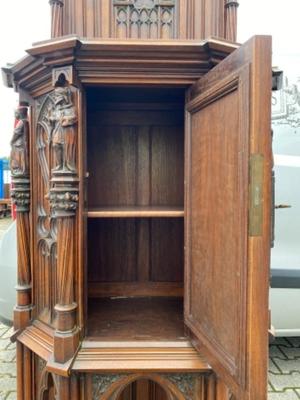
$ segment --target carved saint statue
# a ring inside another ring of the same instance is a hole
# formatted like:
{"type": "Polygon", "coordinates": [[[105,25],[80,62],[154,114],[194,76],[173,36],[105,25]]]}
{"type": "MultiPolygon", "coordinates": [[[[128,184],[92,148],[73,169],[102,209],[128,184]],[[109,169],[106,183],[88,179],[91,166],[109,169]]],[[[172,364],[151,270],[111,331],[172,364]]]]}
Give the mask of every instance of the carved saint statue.
{"type": "Polygon", "coordinates": [[[23,175],[27,175],[28,173],[28,128],[27,111],[27,107],[21,106],[16,109],[15,114],[15,120],[16,118],[15,126],[11,143],[11,149],[10,162],[11,172],[13,176],[23,175]]]}
{"type": "Polygon", "coordinates": [[[67,87],[56,87],[53,96],[54,102],[54,106],[49,115],[48,118],[53,127],[52,134],[52,142],[55,155],[55,166],[52,171],[61,172],[76,172],[75,158],[76,156],[76,131],[75,126],[77,119],[76,111],[71,98],[71,90],[67,87]]]}

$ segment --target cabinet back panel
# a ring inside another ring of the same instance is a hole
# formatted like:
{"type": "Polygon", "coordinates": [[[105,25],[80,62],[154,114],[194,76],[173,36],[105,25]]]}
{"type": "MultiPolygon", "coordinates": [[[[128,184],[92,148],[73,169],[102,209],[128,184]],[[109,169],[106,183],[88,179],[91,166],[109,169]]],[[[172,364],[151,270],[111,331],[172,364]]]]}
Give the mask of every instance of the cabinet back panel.
{"type": "Polygon", "coordinates": [[[116,282],[183,282],[183,219],[179,218],[126,218],[122,219],[108,218],[106,219],[92,219],[88,221],[88,279],[90,283],[116,282]]]}
{"type": "Polygon", "coordinates": [[[183,108],[178,102],[178,96],[175,103],[155,103],[152,92],[151,102],[147,103],[143,102],[133,103],[129,93],[129,102],[127,103],[121,94],[119,99],[114,96],[111,103],[92,103],[88,113],[88,132],[87,136],[88,150],[88,169],[89,173],[88,186],[88,202],[89,208],[123,206],[183,206],[184,180],[183,176],[184,162],[184,147],[183,108]]]}

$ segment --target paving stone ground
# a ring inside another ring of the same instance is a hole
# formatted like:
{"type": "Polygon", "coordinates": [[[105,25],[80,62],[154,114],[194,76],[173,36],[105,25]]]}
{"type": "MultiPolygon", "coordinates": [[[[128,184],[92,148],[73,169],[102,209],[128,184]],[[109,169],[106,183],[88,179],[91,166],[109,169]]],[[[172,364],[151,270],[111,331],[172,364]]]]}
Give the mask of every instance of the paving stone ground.
{"type": "Polygon", "coordinates": [[[270,347],[269,372],[269,400],[300,400],[300,337],[296,337],[294,338],[278,338],[270,347]]]}
{"type": "Polygon", "coordinates": [[[9,339],[12,333],[12,329],[0,323],[0,400],[11,400],[16,399],[16,376],[15,353],[15,344],[12,344],[9,339]]]}

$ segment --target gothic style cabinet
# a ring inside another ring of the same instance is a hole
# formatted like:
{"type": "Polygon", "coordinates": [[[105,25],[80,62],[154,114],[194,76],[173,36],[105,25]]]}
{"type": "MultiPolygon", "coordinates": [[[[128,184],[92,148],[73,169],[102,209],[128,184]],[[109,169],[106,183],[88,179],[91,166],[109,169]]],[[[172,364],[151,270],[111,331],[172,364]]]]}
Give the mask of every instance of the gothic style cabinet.
{"type": "Polygon", "coordinates": [[[271,41],[269,37],[255,37],[242,46],[226,39],[235,39],[237,2],[233,1],[143,0],[52,0],[52,39],[35,45],[24,59],[3,71],[5,83],[19,92],[20,100],[12,143],[11,161],[14,199],[17,209],[18,255],[18,296],[14,319],[15,332],[12,339],[17,342],[18,400],[266,400],[268,329],[268,277],[270,238],[271,170],[272,166],[270,120],[271,70],[271,41]],[[220,39],[204,39],[212,33],[220,39]]]}

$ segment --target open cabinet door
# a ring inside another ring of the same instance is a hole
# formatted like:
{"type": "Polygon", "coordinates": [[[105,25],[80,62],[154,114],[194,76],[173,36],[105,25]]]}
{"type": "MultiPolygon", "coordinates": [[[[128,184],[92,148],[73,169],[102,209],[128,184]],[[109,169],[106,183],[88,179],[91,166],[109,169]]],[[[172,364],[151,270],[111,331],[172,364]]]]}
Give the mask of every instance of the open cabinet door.
{"type": "Polygon", "coordinates": [[[265,400],[267,395],[268,327],[268,295],[269,273],[270,233],[271,170],[272,163],[270,121],[271,89],[271,38],[258,36],[253,38],[229,56],[188,90],[186,106],[186,193],[185,258],[185,324],[195,347],[204,354],[215,372],[226,385],[236,400],[265,400]]]}

